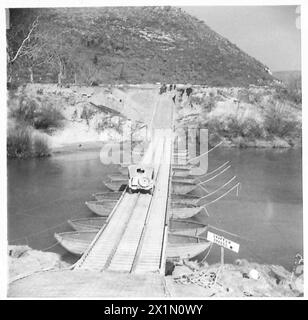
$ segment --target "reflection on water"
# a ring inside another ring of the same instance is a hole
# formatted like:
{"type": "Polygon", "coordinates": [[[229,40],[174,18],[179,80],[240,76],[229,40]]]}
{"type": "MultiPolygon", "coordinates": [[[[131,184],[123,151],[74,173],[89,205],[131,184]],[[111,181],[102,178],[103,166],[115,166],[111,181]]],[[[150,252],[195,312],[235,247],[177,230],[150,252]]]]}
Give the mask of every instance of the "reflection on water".
{"type": "MultiPolygon", "coordinates": [[[[238,258],[245,258],[251,261],[282,265],[290,269],[292,265],[295,254],[303,251],[303,230],[302,197],[301,150],[260,150],[252,149],[240,150],[236,149],[232,150],[221,149],[209,158],[209,168],[214,167],[227,160],[231,160],[232,168],[229,177],[236,175],[241,183],[241,190],[237,199],[234,191],[226,197],[208,207],[210,216],[207,220],[210,224],[241,236],[240,238],[224,235],[241,244],[239,255],[226,250],[226,262],[231,262],[238,258]]],[[[219,261],[219,248],[214,248],[209,257],[210,264],[219,261]]],[[[216,181],[217,185],[223,181],[216,181]]]]}
{"type": "MultiPolygon", "coordinates": [[[[92,152],[72,155],[56,156],[48,159],[14,160],[9,161],[8,166],[8,232],[9,242],[13,244],[27,244],[36,249],[41,249],[48,248],[56,243],[53,234],[57,232],[72,231],[66,222],[68,218],[80,216],[81,217],[92,216],[91,212],[85,207],[84,202],[92,198],[91,194],[103,190],[102,180],[109,174],[118,170],[115,165],[103,166],[100,161],[98,152],[92,152]],[[52,229],[44,231],[48,228],[52,229]]],[[[47,250],[62,254],[67,253],[58,245],[47,250]]],[[[67,259],[74,258],[67,254],[67,259]]]]}
{"type": "MultiPolygon", "coordinates": [[[[232,149],[217,149],[210,154],[209,167],[210,171],[230,159],[232,167],[228,172],[229,178],[235,175],[241,183],[241,190],[237,199],[235,190],[224,198],[208,207],[210,218],[197,217],[210,224],[241,236],[241,238],[229,236],[229,238],[241,244],[239,255],[225,251],[225,262],[232,262],[237,258],[245,258],[252,261],[282,265],[290,269],[296,252],[302,252],[303,242],[302,193],[301,166],[301,150],[285,150],[281,151],[248,149],[244,150],[232,149]]],[[[95,192],[105,191],[101,181],[109,174],[117,172],[117,165],[111,165],[105,166],[100,163],[98,152],[85,152],[80,154],[56,156],[48,159],[10,160],[8,166],[8,235],[10,244],[27,244],[36,249],[45,249],[62,254],[66,253],[59,245],[53,246],[56,242],[53,236],[54,232],[62,232],[71,230],[66,222],[69,218],[78,216],[83,217],[92,215],[83,203],[95,192]]],[[[208,184],[208,189],[213,190],[227,180],[228,176],[224,175],[215,181],[208,184]]],[[[214,246],[208,258],[209,263],[219,262],[219,250],[214,246]]],[[[72,262],[76,258],[66,254],[66,258],[72,262]]]]}

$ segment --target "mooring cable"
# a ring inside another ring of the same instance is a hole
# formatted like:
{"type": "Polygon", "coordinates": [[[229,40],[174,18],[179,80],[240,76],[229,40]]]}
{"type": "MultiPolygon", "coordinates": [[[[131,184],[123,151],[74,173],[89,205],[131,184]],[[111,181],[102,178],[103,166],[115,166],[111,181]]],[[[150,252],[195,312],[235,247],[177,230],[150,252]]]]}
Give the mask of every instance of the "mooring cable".
{"type": "Polygon", "coordinates": [[[214,179],[219,176],[223,173],[227,171],[231,166],[230,164],[228,167],[227,167],[223,170],[214,176],[204,181],[202,181],[197,178],[197,180],[201,181],[195,186],[199,186],[208,182],[214,179]]]}

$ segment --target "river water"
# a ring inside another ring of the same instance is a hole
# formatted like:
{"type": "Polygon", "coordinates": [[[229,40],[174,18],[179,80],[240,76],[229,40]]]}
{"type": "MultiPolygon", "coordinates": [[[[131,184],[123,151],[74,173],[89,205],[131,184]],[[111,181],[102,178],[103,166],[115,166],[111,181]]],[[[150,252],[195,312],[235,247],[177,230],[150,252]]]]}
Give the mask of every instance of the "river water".
{"type": "MultiPolygon", "coordinates": [[[[233,164],[228,171],[229,177],[236,175],[242,186],[237,198],[235,190],[222,199],[208,206],[209,217],[197,217],[213,226],[239,236],[223,235],[240,244],[240,250],[238,254],[225,250],[225,262],[232,262],[239,257],[256,262],[283,265],[287,270],[291,268],[295,254],[303,251],[302,175],[301,158],[301,150],[229,149],[220,148],[212,152],[209,159],[209,172],[228,160],[233,164]]],[[[106,191],[101,182],[109,174],[118,172],[116,165],[101,165],[98,152],[82,152],[77,154],[57,155],[47,159],[13,160],[8,161],[8,236],[10,244],[27,244],[35,249],[50,251],[62,254],[64,259],[72,263],[77,259],[57,245],[53,235],[55,232],[72,231],[66,221],[73,217],[86,217],[92,215],[83,202],[92,199],[91,195],[96,192],[106,191]]],[[[211,263],[219,262],[220,257],[219,247],[213,246],[207,261],[211,263]]],[[[217,185],[225,182],[216,180],[217,185]]],[[[229,179],[225,176],[220,179],[229,179]]]]}

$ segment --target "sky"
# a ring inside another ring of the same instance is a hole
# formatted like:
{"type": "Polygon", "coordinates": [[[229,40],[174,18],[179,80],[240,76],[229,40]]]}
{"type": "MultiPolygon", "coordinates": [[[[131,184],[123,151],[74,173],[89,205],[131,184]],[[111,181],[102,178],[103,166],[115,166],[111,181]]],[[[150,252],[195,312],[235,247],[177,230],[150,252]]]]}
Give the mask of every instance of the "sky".
{"type": "Polygon", "coordinates": [[[181,8],[188,13],[205,22],[208,26],[221,35],[225,37],[244,51],[266,65],[273,71],[301,70],[301,49],[300,14],[299,8],[295,6],[219,6],[215,7],[203,6],[182,6],[181,8]]]}

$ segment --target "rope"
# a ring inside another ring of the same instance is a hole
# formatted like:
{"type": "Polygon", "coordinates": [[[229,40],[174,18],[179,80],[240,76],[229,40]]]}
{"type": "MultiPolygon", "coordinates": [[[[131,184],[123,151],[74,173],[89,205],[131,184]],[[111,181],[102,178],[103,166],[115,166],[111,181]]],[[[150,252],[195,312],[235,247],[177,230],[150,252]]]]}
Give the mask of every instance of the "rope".
{"type": "Polygon", "coordinates": [[[57,246],[58,245],[59,245],[58,241],[57,243],[55,243],[52,245],[46,248],[42,249],[39,250],[41,251],[46,251],[52,248],[57,246]]]}
{"type": "Polygon", "coordinates": [[[239,182],[238,187],[236,190],[236,195],[238,198],[239,194],[239,190],[241,189],[241,182],[240,184],[239,182]]]}
{"type": "Polygon", "coordinates": [[[13,212],[14,215],[19,216],[25,216],[33,218],[44,218],[40,216],[37,217],[33,215],[22,213],[16,213],[14,214],[13,212]]]}
{"type": "Polygon", "coordinates": [[[212,148],[206,152],[202,154],[187,161],[187,163],[191,163],[191,162],[200,158],[209,153],[215,149],[224,142],[222,141],[216,145],[212,148]]]}
{"type": "MultiPolygon", "coordinates": [[[[34,233],[31,234],[23,237],[11,240],[10,241],[10,242],[14,242],[19,241],[25,239],[27,242],[28,245],[28,238],[30,238],[34,236],[38,235],[53,229],[63,225],[67,224],[67,221],[64,222],[60,223],[51,227],[49,227],[38,232],[34,233]]],[[[84,214],[76,214],[76,215],[70,217],[70,218],[79,217],[77,216],[81,216],[84,214]]]]}
{"type": "Polygon", "coordinates": [[[206,260],[210,253],[213,246],[213,242],[212,242],[208,251],[204,258],[201,260],[201,264],[203,264],[205,260],[206,260]]]}
{"type": "Polygon", "coordinates": [[[204,207],[203,207],[208,217],[210,216],[206,207],[205,205],[204,207]]]}
{"type": "Polygon", "coordinates": [[[200,185],[198,186],[209,194],[209,192],[204,186],[200,185]]]}
{"type": "Polygon", "coordinates": [[[232,177],[232,178],[223,185],[218,188],[212,192],[206,195],[199,199],[200,200],[204,199],[214,194],[218,191],[225,187],[227,185],[237,177],[235,176],[232,177]]]}
{"type": "Polygon", "coordinates": [[[212,227],[211,228],[216,230],[219,231],[223,232],[236,237],[249,241],[253,242],[254,240],[249,239],[233,233],[226,231],[226,230],[215,227],[212,225],[208,225],[208,227],[212,227]]]}
{"type": "Polygon", "coordinates": [[[210,175],[214,173],[222,168],[230,162],[231,161],[228,161],[226,162],[219,167],[210,172],[205,174],[206,175],[202,175],[202,177],[205,177],[210,175]]]}
{"type": "Polygon", "coordinates": [[[18,241],[22,239],[27,239],[31,237],[35,236],[48,231],[60,226],[65,224],[68,222],[64,222],[62,223],[49,228],[44,229],[38,232],[30,234],[30,235],[20,238],[12,240],[12,242],[18,241]]]}
{"type": "Polygon", "coordinates": [[[221,264],[219,268],[217,274],[216,272],[216,277],[214,283],[214,285],[216,285],[218,280],[218,276],[220,275],[223,265],[221,264]]]}
{"type": "Polygon", "coordinates": [[[206,206],[210,204],[214,203],[222,198],[232,191],[234,188],[238,187],[239,183],[236,184],[236,185],[229,189],[229,190],[219,197],[209,202],[202,205],[202,206],[206,206]]]}
{"type": "Polygon", "coordinates": [[[201,181],[200,179],[196,179],[201,182],[200,183],[196,185],[198,186],[208,182],[212,180],[220,175],[226,171],[232,166],[230,165],[216,175],[211,178],[207,179],[209,180],[201,181]]]}
{"type": "MultiPolygon", "coordinates": [[[[23,210],[22,213],[16,213],[16,215],[27,215],[23,213],[26,212],[30,211],[34,209],[45,207],[46,205],[54,203],[60,200],[67,199],[67,195],[66,197],[60,197],[56,199],[52,200],[48,202],[44,202],[43,204],[40,204],[31,208],[23,210]]],[[[32,217],[34,216],[30,215],[28,215],[32,217]]]]}

